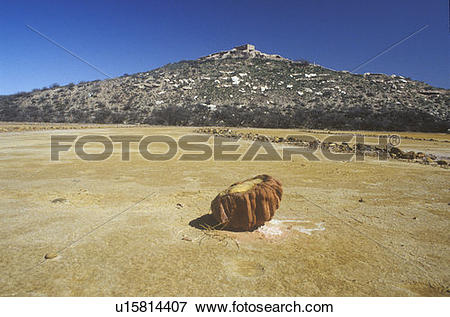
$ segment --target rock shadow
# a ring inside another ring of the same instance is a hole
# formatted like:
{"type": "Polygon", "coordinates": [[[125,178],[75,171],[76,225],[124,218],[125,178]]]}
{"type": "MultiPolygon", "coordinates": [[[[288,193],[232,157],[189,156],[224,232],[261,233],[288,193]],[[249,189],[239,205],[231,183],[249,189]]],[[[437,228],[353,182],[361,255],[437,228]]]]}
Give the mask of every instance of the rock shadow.
{"type": "Polygon", "coordinates": [[[192,227],[202,230],[208,230],[209,228],[220,229],[221,229],[219,224],[213,216],[212,214],[206,214],[190,221],[189,224],[192,227]]]}
{"type": "Polygon", "coordinates": [[[218,230],[234,232],[244,232],[249,231],[251,232],[255,230],[257,228],[255,228],[251,230],[240,230],[232,228],[225,228],[215,219],[213,215],[209,213],[192,220],[189,223],[190,226],[201,230],[207,230],[211,229],[218,230]]]}

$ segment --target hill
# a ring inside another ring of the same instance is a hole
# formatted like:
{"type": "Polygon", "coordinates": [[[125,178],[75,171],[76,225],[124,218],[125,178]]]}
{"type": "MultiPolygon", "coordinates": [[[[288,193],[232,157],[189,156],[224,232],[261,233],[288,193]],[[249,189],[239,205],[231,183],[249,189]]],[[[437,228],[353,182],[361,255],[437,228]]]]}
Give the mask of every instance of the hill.
{"type": "Polygon", "coordinates": [[[76,85],[71,84],[0,97],[0,121],[72,122],[83,123],[138,123],[172,125],[213,126],[241,126],[275,128],[297,128],[421,131],[445,132],[450,128],[449,111],[449,90],[438,88],[397,75],[369,74],[359,75],[344,71],[336,71],[303,61],[293,61],[277,55],[266,54],[258,51],[251,45],[244,45],[228,51],[216,53],[191,61],[181,61],[153,70],[101,81],[83,82],[76,85]]]}

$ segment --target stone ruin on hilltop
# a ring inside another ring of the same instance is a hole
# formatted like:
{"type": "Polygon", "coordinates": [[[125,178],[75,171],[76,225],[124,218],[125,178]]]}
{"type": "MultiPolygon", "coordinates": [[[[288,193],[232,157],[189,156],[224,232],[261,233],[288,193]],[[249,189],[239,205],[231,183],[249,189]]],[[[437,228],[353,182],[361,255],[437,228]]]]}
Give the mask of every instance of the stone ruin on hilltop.
{"type": "Polygon", "coordinates": [[[255,49],[255,45],[249,44],[243,44],[245,45],[237,46],[230,50],[214,53],[204,57],[201,57],[200,60],[219,60],[229,58],[264,58],[276,60],[288,60],[277,54],[269,54],[263,53],[255,49]]]}

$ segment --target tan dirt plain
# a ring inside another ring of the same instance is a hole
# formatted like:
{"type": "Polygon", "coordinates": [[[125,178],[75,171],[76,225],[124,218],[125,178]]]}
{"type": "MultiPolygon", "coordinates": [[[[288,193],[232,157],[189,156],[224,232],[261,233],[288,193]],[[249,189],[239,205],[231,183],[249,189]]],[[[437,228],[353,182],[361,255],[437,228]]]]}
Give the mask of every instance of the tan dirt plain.
{"type": "MultiPolygon", "coordinates": [[[[113,157],[101,162],[86,162],[77,158],[73,149],[62,153],[60,162],[50,162],[50,134],[144,135],[167,134],[175,138],[192,133],[193,128],[167,127],[132,127],[120,128],[109,126],[65,130],[63,125],[41,131],[37,128],[8,130],[0,135],[0,296],[450,296],[450,169],[392,160],[384,161],[368,158],[363,162],[335,162],[323,159],[316,163],[297,156],[290,162],[230,162],[220,161],[184,162],[174,159],[165,162],[144,160],[138,153],[136,144],[131,147],[131,161],[121,161],[121,146],[116,142],[113,157]],[[263,173],[272,175],[283,183],[284,193],[280,207],[272,222],[254,232],[236,232],[201,230],[188,223],[208,213],[211,200],[230,184],[263,173]]],[[[405,139],[399,147],[450,156],[449,134],[413,133],[414,137],[431,138],[435,141],[405,139]]],[[[300,132],[294,130],[258,130],[270,134],[283,135],[300,132]]],[[[150,151],[165,151],[165,145],[153,144],[150,151]]],[[[88,151],[102,151],[100,144],[91,144],[88,151]]],[[[243,153],[250,142],[241,141],[243,153]]],[[[318,138],[326,136],[317,131],[318,138]]]]}

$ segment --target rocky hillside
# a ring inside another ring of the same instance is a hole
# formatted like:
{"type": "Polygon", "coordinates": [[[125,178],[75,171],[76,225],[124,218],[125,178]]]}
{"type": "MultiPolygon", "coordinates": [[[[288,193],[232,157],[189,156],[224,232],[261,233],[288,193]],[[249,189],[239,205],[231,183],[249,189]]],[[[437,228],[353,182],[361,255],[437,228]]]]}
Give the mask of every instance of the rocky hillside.
{"type": "Polygon", "coordinates": [[[0,97],[0,121],[31,121],[99,123],[136,123],[203,126],[210,125],[291,128],[295,127],[310,128],[381,130],[446,131],[450,128],[449,117],[450,91],[432,87],[426,84],[396,75],[372,74],[357,75],[344,71],[335,71],[303,61],[292,61],[277,55],[271,55],[259,52],[251,45],[245,45],[228,51],[217,53],[191,61],[182,61],[147,72],[126,75],[108,80],[87,82],[37,90],[30,92],[0,97]]]}

